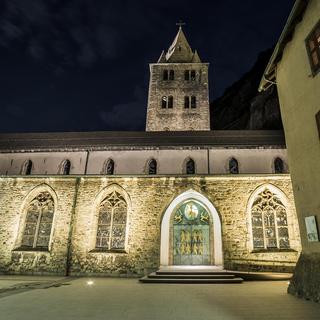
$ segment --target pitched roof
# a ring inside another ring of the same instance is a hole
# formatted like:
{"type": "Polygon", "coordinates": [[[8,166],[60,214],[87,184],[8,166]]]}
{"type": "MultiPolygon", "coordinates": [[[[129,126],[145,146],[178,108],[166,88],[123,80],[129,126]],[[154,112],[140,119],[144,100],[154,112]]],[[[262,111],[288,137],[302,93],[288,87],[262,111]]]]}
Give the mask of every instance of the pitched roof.
{"type": "Polygon", "coordinates": [[[172,132],[168,131],[158,132],[117,131],[94,132],[68,132],[46,133],[16,133],[0,134],[0,153],[15,152],[66,151],[91,150],[100,150],[119,149],[124,150],[145,149],[206,148],[275,148],[285,148],[285,143],[284,136],[282,131],[239,130],[235,131],[231,130],[225,131],[190,131],[172,132]]]}
{"type": "Polygon", "coordinates": [[[169,48],[167,52],[164,55],[164,51],[161,55],[158,61],[158,63],[201,63],[201,61],[197,52],[193,52],[189,44],[181,27],[182,26],[180,26],[177,34],[169,48]]]}
{"type": "Polygon", "coordinates": [[[288,42],[290,42],[292,38],[296,26],[302,19],[304,13],[309,1],[307,0],[296,0],[284,28],[276,45],[273,53],[265,70],[262,78],[260,82],[258,90],[261,92],[266,90],[273,84],[275,84],[276,78],[276,65],[281,61],[283,52],[288,42]]]}

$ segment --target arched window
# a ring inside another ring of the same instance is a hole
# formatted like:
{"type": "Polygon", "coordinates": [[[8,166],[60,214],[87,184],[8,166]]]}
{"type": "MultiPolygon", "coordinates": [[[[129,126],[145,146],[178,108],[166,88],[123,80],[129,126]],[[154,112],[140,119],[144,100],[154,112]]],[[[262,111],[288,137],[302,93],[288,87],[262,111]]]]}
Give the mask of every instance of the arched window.
{"type": "Polygon", "coordinates": [[[169,80],[174,80],[174,70],[170,70],[169,73],[169,80]]]}
{"type": "Polygon", "coordinates": [[[191,77],[190,75],[191,81],[195,81],[196,79],[196,74],[195,70],[191,70],[191,77]]]}
{"type": "Polygon", "coordinates": [[[286,209],[278,196],[266,188],[255,197],[251,210],[252,233],[253,243],[253,249],[272,249],[276,248],[283,249],[290,249],[287,217],[286,209]]]}
{"type": "Polygon", "coordinates": [[[48,249],[52,226],[54,211],[54,201],[52,197],[49,192],[42,192],[32,200],[28,205],[27,212],[24,229],[22,237],[21,246],[23,248],[46,250],[48,249]]]}
{"type": "Polygon", "coordinates": [[[161,99],[161,106],[163,109],[167,108],[167,96],[163,96],[161,99]]]}
{"type": "Polygon", "coordinates": [[[168,99],[168,108],[173,108],[173,96],[169,96],[168,99]]]}
{"type": "Polygon", "coordinates": [[[151,159],[148,164],[148,174],[157,174],[157,163],[155,159],[151,159]]]}
{"type": "Polygon", "coordinates": [[[190,107],[190,100],[189,96],[185,96],[184,99],[184,108],[186,108],[186,109],[190,107]]]}
{"type": "Polygon", "coordinates": [[[284,173],[284,164],[282,159],[278,157],[274,160],[274,172],[277,173],[284,173]]]}
{"type": "Polygon", "coordinates": [[[98,221],[97,233],[96,238],[96,248],[106,250],[123,250],[125,247],[126,223],[127,217],[127,204],[124,198],[121,194],[116,191],[113,191],[101,202],[99,210],[98,221]]]}
{"type": "Polygon", "coordinates": [[[234,174],[238,174],[239,172],[238,162],[235,158],[231,158],[229,161],[229,173],[234,174]]]}
{"type": "Polygon", "coordinates": [[[196,108],[196,96],[191,96],[191,108],[196,108]]]}
{"type": "Polygon", "coordinates": [[[71,164],[70,159],[69,161],[68,159],[64,161],[62,167],[62,174],[64,175],[68,175],[70,174],[71,164]]]}
{"type": "Polygon", "coordinates": [[[32,170],[33,166],[33,164],[31,160],[27,160],[24,164],[22,170],[22,174],[27,175],[31,175],[32,170]]]}
{"type": "Polygon", "coordinates": [[[186,163],[186,173],[189,174],[195,174],[195,163],[193,159],[188,159],[188,161],[186,163]]]}
{"type": "Polygon", "coordinates": [[[109,175],[113,175],[114,173],[114,161],[111,159],[110,159],[106,162],[105,169],[105,174],[109,175]]]}
{"type": "Polygon", "coordinates": [[[163,80],[168,80],[168,70],[164,70],[163,73],[163,80]]]}

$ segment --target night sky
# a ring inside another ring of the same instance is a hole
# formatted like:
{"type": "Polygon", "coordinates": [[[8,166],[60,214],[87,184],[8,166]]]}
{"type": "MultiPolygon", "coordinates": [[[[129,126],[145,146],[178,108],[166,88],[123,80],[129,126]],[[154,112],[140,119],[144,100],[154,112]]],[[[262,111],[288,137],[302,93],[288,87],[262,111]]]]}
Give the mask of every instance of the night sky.
{"type": "Polygon", "coordinates": [[[156,62],[162,50],[167,49],[175,37],[177,30],[176,22],[180,20],[185,22],[184,31],[192,49],[197,49],[203,62],[209,62],[210,100],[222,95],[225,89],[249,70],[256,60],[258,53],[273,46],[277,41],[294,2],[293,0],[244,0],[240,1],[232,0],[191,1],[185,0],[138,0],[134,1],[108,0],[0,0],[0,88],[1,132],[78,131],[123,130],[144,130],[146,112],[149,72],[148,63],[156,62]]]}

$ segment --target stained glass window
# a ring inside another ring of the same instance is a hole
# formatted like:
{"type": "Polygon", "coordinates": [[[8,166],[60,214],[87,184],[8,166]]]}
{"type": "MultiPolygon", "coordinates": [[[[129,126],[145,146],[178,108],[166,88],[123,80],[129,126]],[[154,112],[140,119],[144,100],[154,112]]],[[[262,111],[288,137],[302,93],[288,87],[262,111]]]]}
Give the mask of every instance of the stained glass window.
{"type": "Polygon", "coordinates": [[[27,212],[25,226],[24,231],[22,237],[21,248],[48,249],[51,231],[54,212],[54,202],[52,196],[47,192],[42,192],[35,198],[31,201],[28,207],[27,212]]]}
{"type": "Polygon", "coordinates": [[[96,248],[99,249],[111,250],[124,249],[125,247],[126,220],[127,218],[127,205],[125,200],[118,192],[114,191],[105,198],[102,202],[99,209],[98,224],[96,240],[96,248]]]}
{"type": "Polygon", "coordinates": [[[289,239],[287,216],[285,207],[277,195],[273,193],[267,188],[265,190],[258,194],[254,200],[251,210],[253,245],[254,249],[272,249],[277,248],[282,249],[286,249],[290,248],[289,239]]]}

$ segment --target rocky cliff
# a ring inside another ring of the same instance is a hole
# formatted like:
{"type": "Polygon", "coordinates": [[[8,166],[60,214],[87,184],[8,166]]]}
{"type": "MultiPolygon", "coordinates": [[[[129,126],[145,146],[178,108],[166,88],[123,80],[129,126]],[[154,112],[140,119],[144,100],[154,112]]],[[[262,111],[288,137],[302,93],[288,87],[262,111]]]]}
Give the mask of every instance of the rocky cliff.
{"type": "Polygon", "coordinates": [[[275,129],[282,129],[282,124],[276,86],[272,86],[267,92],[259,93],[257,89],[262,75],[272,53],[272,48],[259,54],[258,59],[250,71],[245,74],[236,82],[230,87],[226,89],[223,95],[215,100],[210,105],[211,129],[215,130],[230,129],[236,130],[247,129],[275,129]]]}

